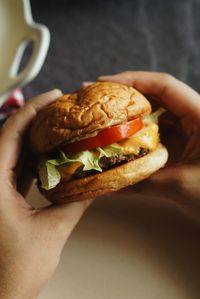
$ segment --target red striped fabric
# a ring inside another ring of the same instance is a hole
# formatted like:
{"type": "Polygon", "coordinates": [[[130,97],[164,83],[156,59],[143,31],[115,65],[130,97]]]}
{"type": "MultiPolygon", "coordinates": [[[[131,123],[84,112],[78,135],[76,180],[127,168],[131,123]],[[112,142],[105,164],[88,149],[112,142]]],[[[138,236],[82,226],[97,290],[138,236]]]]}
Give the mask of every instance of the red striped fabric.
{"type": "Polygon", "coordinates": [[[0,122],[2,123],[11,115],[17,111],[20,107],[24,105],[24,97],[22,92],[21,89],[16,89],[8,98],[5,103],[1,106],[0,111],[0,122]]]}

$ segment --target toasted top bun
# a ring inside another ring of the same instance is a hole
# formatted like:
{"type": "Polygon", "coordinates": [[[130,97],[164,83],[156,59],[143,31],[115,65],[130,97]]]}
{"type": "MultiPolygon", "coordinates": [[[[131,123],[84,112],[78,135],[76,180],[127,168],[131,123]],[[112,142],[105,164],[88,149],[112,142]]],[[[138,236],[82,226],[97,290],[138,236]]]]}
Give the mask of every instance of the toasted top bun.
{"type": "Polygon", "coordinates": [[[48,106],[39,112],[32,124],[30,132],[30,140],[32,148],[36,153],[45,153],[57,147],[65,142],[72,142],[97,135],[100,130],[129,120],[139,115],[148,114],[151,112],[151,107],[149,102],[143,95],[133,88],[119,83],[103,82],[98,82],[86,87],[80,89],[77,93],[64,95],[48,106]]]}

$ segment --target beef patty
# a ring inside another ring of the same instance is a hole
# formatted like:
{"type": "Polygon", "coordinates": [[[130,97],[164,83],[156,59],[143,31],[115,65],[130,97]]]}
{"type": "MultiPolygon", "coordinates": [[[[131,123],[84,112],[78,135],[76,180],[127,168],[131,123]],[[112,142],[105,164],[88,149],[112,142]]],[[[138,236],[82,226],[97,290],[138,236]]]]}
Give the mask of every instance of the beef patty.
{"type": "MultiPolygon", "coordinates": [[[[130,161],[134,160],[143,156],[147,154],[149,151],[148,149],[140,148],[140,150],[138,154],[137,155],[133,154],[124,155],[122,154],[111,156],[112,157],[107,157],[103,156],[99,161],[99,165],[102,169],[102,171],[104,171],[123,164],[130,161]]],[[[84,166],[80,166],[75,172],[74,171],[73,178],[80,178],[92,175],[99,173],[99,171],[95,170],[91,170],[85,171],[83,170],[84,166]]]]}

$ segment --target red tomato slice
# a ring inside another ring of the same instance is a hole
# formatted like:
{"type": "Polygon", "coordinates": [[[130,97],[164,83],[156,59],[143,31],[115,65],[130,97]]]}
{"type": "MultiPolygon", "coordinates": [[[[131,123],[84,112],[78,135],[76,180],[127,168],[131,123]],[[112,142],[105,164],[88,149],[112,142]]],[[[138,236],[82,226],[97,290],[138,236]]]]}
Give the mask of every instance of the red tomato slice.
{"type": "Polygon", "coordinates": [[[72,154],[80,152],[80,151],[89,150],[99,147],[104,147],[113,143],[121,141],[121,140],[129,137],[139,131],[143,127],[143,123],[140,117],[139,117],[125,123],[108,128],[104,129],[98,133],[99,134],[95,136],[75,142],[62,145],[61,149],[62,149],[64,153],[68,154],[72,154]]]}

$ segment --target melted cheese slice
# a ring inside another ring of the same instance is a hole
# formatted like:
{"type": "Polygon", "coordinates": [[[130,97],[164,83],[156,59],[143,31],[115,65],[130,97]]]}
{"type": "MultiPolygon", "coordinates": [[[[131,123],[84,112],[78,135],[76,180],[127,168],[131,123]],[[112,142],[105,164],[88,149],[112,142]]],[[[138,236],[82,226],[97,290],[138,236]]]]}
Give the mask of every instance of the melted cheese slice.
{"type": "Polygon", "coordinates": [[[61,165],[57,167],[57,169],[59,172],[61,176],[61,179],[64,180],[69,180],[73,174],[82,164],[83,163],[78,162],[75,162],[67,164],[67,166],[65,165],[61,165]]]}
{"type": "Polygon", "coordinates": [[[132,153],[136,155],[140,153],[139,152],[140,148],[144,148],[150,150],[148,151],[152,151],[155,150],[158,145],[159,140],[159,136],[158,131],[159,129],[157,124],[153,123],[149,123],[144,126],[140,131],[130,137],[119,142],[116,144],[122,148],[123,154],[132,154],[132,153]]]}
{"type": "MultiPolygon", "coordinates": [[[[148,123],[138,132],[132,136],[117,143],[115,145],[120,146],[124,155],[133,154],[138,155],[140,150],[140,148],[149,149],[147,150],[152,151],[156,149],[158,145],[159,140],[159,136],[158,131],[159,129],[157,124],[153,123],[148,123]]],[[[73,174],[82,164],[79,162],[75,162],[66,165],[62,165],[57,167],[58,170],[61,176],[61,179],[66,181],[67,180],[71,179],[71,178],[73,174]]]]}

